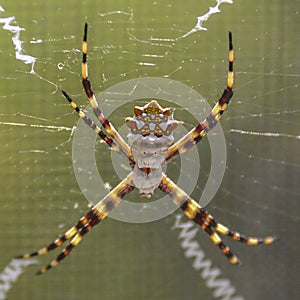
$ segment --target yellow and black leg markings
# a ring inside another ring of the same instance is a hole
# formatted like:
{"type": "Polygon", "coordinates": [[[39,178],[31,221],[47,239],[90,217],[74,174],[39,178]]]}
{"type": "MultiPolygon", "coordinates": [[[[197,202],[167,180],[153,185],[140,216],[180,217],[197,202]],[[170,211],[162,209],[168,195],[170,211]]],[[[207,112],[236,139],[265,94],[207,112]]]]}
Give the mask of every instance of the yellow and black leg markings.
{"type": "Polygon", "coordinates": [[[84,33],[82,45],[82,83],[87,96],[90,103],[97,118],[100,122],[108,134],[114,139],[116,143],[129,158],[133,158],[132,157],[131,151],[128,145],[120,135],[114,127],[104,115],[100,109],[96,98],[92,90],[91,84],[88,78],[87,54],[87,34],[88,26],[86,22],[84,29],[84,33]]]}
{"type": "Polygon", "coordinates": [[[40,270],[37,274],[41,274],[54,267],[60,263],[65,257],[69,255],[72,250],[78,245],[84,236],[86,234],[96,225],[101,221],[109,214],[112,209],[118,205],[123,197],[131,191],[133,190],[133,173],[131,172],[123,181],[106,196],[100,201],[83,217],[79,220],[77,224],[68,230],[64,235],[57,239],[53,242],[47,247],[41,249],[34,252],[18,256],[15,258],[24,258],[24,259],[39,255],[43,255],[56,248],[60,246],[67,240],[71,239],[70,243],[67,246],[58,256],[45,267],[40,270]]]}
{"type": "Polygon", "coordinates": [[[176,157],[176,156],[185,152],[200,141],[201,141],[204,136],[215,127],[220,120],[222,115],[227,108],[231,98],[233,94],[232,87],[233,89],[233,81],[234,77],[233,68],[233,61],[234,63],[233,52],[232,35],[229,31],[229,62],[227,80],[227,87],[218,101],[213,108],[211,112],[204,121],[203,121],[196,126],[183,137],[169,148],[165,158],[167,162],[171,160],[176,157]]]}
{"type": "Polygon", "coordinates": [[[233,68],[234,56],[233,49],[232,38],[232,34],[233,33],[229,32],[229,55],[228,59],[229,63],[228,69],[227,84],[227,89],[231,90],[233,86],[234,77],[233,68]]]}
{"type": "Polygon", "coordinates": [[[62,92],[64,96],[68,101],[73,109],[77,112],[79,117],[90,127],[98,134],[100,138],[104,140],[112,149],[118,152],[119,152],[119,148],[114,141],[105,134],[92,120],[85,115],[85,114],[71,98],[64,90],[62,92]]]}
{"type": "Polygon", "coordinates": [[[267,236],[262,238],[258,237],[249,237],[241,234],[241,233],[230,230],[229,228],[221,223],[217,222],[212,215],[210,215],[207,211],[202,208],[201,209],[201,213],[202,217],[209,225],[215,229],[215,231],[223,235],[226,235],[235,240],[239,241],[248,245],[251,245],[266,244],[266,245],[274,243],[277,239],[276,237],[271,236],[267,236]]]}
{"type": "Polygon", "coordinates": [[[91,217],[91,211],[89,211],[85,216],[80,219],[76,225],[71,228],[63,235],[50,244],[49,246],[45,247],[33,252],[18,256],[15,258],[22,258],[26,259],[34,256],[38,256],[43,255],[56,248],[63,244],[66,240],[70,239],[83,227],[88,223],[91,217]]]}
{"type": "Polygon", "coordinates": [[[237,256],[233,254],[229,247],[224,244],[222,240],[218,234],[226,235],[230,237],[235,240],[242,242],[248,245],[270,244],[276,241],[275,237],[270,236],[263,238],[251,237],[247,237],[237,232],[232,231],[224,225],[215,221],[215,219],[194,200],[192,199],[181,189],[164,174],[161,183],[159,187],[162,191],[170,195],[173,199],[174,203],[180,207],[188,218],[199,224],[202,229],[207,233],[214,244],[217,245],[222,252],[229,260],[233,264],[239,264],[239,260],[237,256]]]}
{"type": "MultiPolygon", "coordinates": [[[[36,273],[39,274],[37,275],[44,273],[48,270],[55,267],[58,264],[67,256],[68,256],[73,249],[82,239],[84,235],[90,231],[92,227],[99,223],[102,219],[98,216],[98,214],[97,210],[93,209],[88,212],[87,223],[79,229],[76,233],[76,234],[71,237],[72,239],[65,249],[49,264],[36,273]]],[[[58,247],[61,243],[58,245],[55,246],[58,247]]],[[[54,248],[49,250],[49,251],[54,249],[54,248]]]]}
{"type": "Polygon", "coordinates": [[[131,166],[133,166],[135,163],[132,157],[128,157],[128,153],[124,151],[124,149],[119,147],[119,146],[114,140],[109,137],[100,129],[98,125],[97,125],[88,117],[86,115],[71,98],[63,89],[62,92],[64,96],[68,101],[73,109],[77,112],[79,117],[91,128],[95,131],[102,140],[113,150],[119,153],[124,156],[128,159],[131,166]]]}

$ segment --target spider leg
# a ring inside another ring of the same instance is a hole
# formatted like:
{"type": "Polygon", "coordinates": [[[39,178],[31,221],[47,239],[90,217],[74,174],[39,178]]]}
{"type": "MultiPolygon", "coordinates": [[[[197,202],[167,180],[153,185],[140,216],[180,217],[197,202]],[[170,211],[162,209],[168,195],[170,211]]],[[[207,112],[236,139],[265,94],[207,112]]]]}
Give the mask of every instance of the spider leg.
{"type": "Polygon", "coordinates": [[[88,77],[87,54],[87,35],[88,25],[86,22],[84,29],[84,35],[82,45],[82,83],[90,104],[91,104],[93,110],[98,120],[99,120],[106,131],[115,141],[122,150],[128,157],[132,157],[130,148],[114,127],[104,115],[100,109],[96,98],[92,90],[90,81],[89,81],[88,77]]]}
{"type": "Polygon", "coordinates": [[[228,236],[234,240],[235,240],[239,241],[248,245],[251,245],[266,244],[266,245],[274,243],[277,239],[277,238],[273,236],[259,237],[254,237],[246,236],[238,232],[234,231],[233,231],[223,224],[216,221],[213,216],[208,213],[207,211],[202,208],[201,209],[202,218],[212,227],[220,234],[228,236]]]}
{"type": "Polygon", "coordinates": [[[64,96],[68,101],[73,109],[77,112],[79,117],[91,128],[98,134],[101,139],[105,141],[108,146],[113,150],[120,153],[130,160],[130,165],[134,165],[134,162],[132,158],[128,157],[126,153],[122,151],[119,146],[115,143],[113,139],[109,138],[91,119],[86,116],[86,115],[71,98],[65,91],[62,91],[62,92],[64,96]]]}
{"type": "Polygon", "coordinates": [[[99,135],[101,139],[105,141],[109,147],[116,151],[120,151],[119,150],[118,144],[117,146],[114,141],[105,134],[92,120],[85,115],[85,114],[71,98],[63,89],[62,92],[64,96],[68,101],[73,109],[77,112],[79,117],[90,127],[99,135]]]}
{"type": "Polygon", "coordinates": [[[80,219],[76,225],[72,227],[64,234],[51,243],[46,247],[40,249],[36,251],[17,256],[15,257],[21,259],[21,258],[25,259],[30,258],[36,256],[40,256],[45,254],[55,249],[64,243],[65,241],[70,239],[75,236],[78,232],[83,227],[90,222],[90,221],[94,216],[94,211],[90,210],[85,216],[80,219]]]}
{"type": "Polygon", "coordinates": [[[201,229],[208,233],[213,243],[219,247],[222,252],[229,260],[233,264],[238,264],[239,260],[237,256],[231,251],[229,247],[224,244],[218,233],[229,236],[233,239],[250,245],[265,244],[269,244],[273,243],[277,238],[270,236],[263,238],[251,237],[247,237],[237,232],[232,231],[224,225],[215,221],[215,219],[194,200],[191,198],[181,189],[165,175],[163,175],[162,181],[159,187],[162,191],[168,194],[172,197],[174,203],[180,207],[188,218],[192,220],[196,223],[200,225],[201,229]]]}
{"type": "Polygon", "coordinates": [[[200,123],[170,147],[166,155],[166,162],[168,162],[179,155],[185,152],[190,148],[196,144],[210,131],[215,127],[221,118],[222,115],[227,108],[230,100],[233,94],[232,88],[233,86],[233,54],[232,35],[229,31],[229,62],[227,80],[227,87],[218,101],[215,105],[210,113],[205,120],[200,123]]]}
{"type": "Polygon", "coordinates": [[[96,225],[101,221],[109,214],[112,209],[118,205],[123,197],[134,189],[133,183],[133,173],[131,172],[127,177],[91,209],[85,216],[80,219],[76,225],[71,228],[63,235],[57,239],[48,246],[34,252],[18,256],[15,258],[28,258],[39,255],[43,255],[54,249],[58,247],[67,240],[71,239],[70,243],[66,247],[60,254],[45,267],[40,270],[37,274],[41,274],[54,267],[60,263],[65,257],[69,255],[72,250],[78,245],[84,236],[86,234],[96,225]]]}

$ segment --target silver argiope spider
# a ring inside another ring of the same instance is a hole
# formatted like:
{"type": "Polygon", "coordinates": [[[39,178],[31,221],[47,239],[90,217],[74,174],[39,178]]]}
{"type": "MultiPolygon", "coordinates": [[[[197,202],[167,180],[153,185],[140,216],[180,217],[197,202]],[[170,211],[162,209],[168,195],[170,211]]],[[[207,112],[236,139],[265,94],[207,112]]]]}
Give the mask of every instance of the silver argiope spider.
{"type": "Polygon", "coordinates": [[[162,108],[154,99],[142,107],[135,106],[134,111],[134,117],[125,119],[129,130],[128,138],[129,146],[123,139],[112,125],[106,118],[100,109],[88,78],[87,63],[87,33],[88,25],[85,23],[82,47],[82,83],[90,104],[97,118],[105,130],[105,133],[90,119],[83,112],[65,91],[61,91],[82,120],[97,133],[107,144],[113,150],[118,152],[127,158],[132,169],[129,175],[99,202],[68,231],[49,245],[34,252],[18,256],[17,258],[28,258],[38,255],[42,255],[58,247],[67,240],[71,240],[65,249],[49,264],[37,273],[41,274],[54,267],[63,260],[91,229],[106,217],[114,207],[118,205],[123,197],[135,188],[139,189],[141,195],[151,196],[157,187],[171,197],[175,204],[181,208],[187,217],[199,225],[210,237],[213,243],[219,247],[232,264],[238,264],[239,260],[223,242],[218,234],[226,235],[233,239],[249,245],[272,244],[277,238],[270,236],[263,238],[245,236],[216,221],[210,214],[163,173],[162,165],[183,153],[196,144],[211,130],[215,127],[226,109],[233,94],[233,54],[232,35],[229,31],[229,65],[227,79],[227,87],[207,118],[196,126],[174,144],[172,132],[177,126],[178,122],[174,119],[170,108],[162,108]]]}

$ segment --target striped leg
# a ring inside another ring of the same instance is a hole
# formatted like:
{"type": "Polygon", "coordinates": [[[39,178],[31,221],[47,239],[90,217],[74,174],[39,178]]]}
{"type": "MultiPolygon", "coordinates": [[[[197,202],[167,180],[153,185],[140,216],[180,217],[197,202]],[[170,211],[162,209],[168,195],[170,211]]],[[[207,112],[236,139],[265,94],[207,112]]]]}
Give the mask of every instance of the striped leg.
{"type": "Polygon", "coordinates": [[[232,88],[233,86],[233,54],[232,35],[229,31],[229,63],[227,79],[227,88],[223,92],[221,97],[213,108],[211,112],[205,120],[200,123],[184,136],[169,148],[165,158],[167,162],[171,160],[180,154],[185,152],[194,145],[198,143],[205,135],[215,127],[221,118],[222,114],[227,108],[230,100],[233,94],[232,88]]]}
{"type": "Polygon", "coordinates": [[[73,248],[77,246],[84,236],[88,232],[108,215],[112,209],[118,205],[123,197],[130,192],[134,188],[132,184],[133,173],[131,172],[123,181],[106,196],[100,201],[83,217],[79,221],[76,225],[71,228],[63,235],[57,239],[48,246],[34,252],[18,256],[15,258],[24,258],[24,259],[39,255],[43,255],[56,248],[60,246],[64,242],[71,239],[70,243],[67,246],[55,259],[44,268],[40,270],[37,274],[41,274],[54,267],[62,261],[65,257],[69,255],[73,248]]]}
{"type": "Polygon", "coordinates": [[[89,101],[98,120],[99,120],[106,131],[115,141],[116,143],[128,157],[132,158],[131,150],[127,144],[124,140],[119,134],[111,123],[106,118],[100,109],[96,98],[92,90],[90,81],[89,81],[88,77],[87,54],[87,34],[88,26],[86,22],[84,29],[84,35],[82,45],[82,83],[89,101]]]}
{"type": "Polygon", "coordinates": [[[207,211],[202,208],[201,209],[201,214],[203,219],[220,234],[226,235],[235,240],[239,241],[248,245],[251,245],[266,244],[266,245],[274,243],[277,239],[276,237],[272,236],[267,236],[263,238],[255,237],[248,237],[243,235],[238,232],[233,231],[224,225],[216,221],[213,216],[208,213],[207,211]]]}
{"type": "Polygon", "coordinates": [[[62,91],[62,92],[64,96],[68,101],[73,109],[77,112],[79,117],[90,127],[98,134],[100,138],[106,142],[109,147],[118,152],[119,150],[118,144],[117,146],[114,141],[105,134],[92,120],[85,115],[85,114],[71,98],[65,91],[62,91]]]}
{"type": "Polygon", "coordinates": [[[228,228],[222,224],[215,221],[213,217],[205,210],[194,200],[192,199],[172,181],[164,175],[163,176],[162,181],[160,185],[160,189],[171,196],[175,204],[179,206],[183,211],[188,218],[199,224],[202,229],[207,233],[208,233],[213,243],[217,245],[220,249],[226,256],[232,264],[238,264],[239,260],[236,255],[233,254],[229,247],[224,244],[218,233],[228,236],[235,240],[245,243],[249,245],[266,244],[270,244],[274,242],[277,238],[271,236],[263,238],[252,237],[248,237],[244,236],[237,232],[232,231],[228,228]]]}
{"type": "Polygon", "coordinates": [[[62,92],[64,96],[68,101],[73,109],[77,112],[79,117],[91,128],[98,134],[101,139],[105,141],[108,146],[113,150],[120,153],[130,160],[130,165],[132,165],[133,166],[135,164],[132,158],[128,157],[126,152],[121,151],[124,149],[120,149],[118,145],[114,142],[114,140],[108,137],[92,120],[85,115],[85,114],[71,98],[65,91],[62,91],[62,92]]]}

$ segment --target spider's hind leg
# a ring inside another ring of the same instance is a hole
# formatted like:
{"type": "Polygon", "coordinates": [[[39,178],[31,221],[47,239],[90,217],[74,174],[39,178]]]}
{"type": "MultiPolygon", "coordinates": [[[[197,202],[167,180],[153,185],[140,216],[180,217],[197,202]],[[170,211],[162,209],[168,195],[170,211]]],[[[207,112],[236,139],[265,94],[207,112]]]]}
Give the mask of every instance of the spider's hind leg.
{"type": "Polygon", "coordinates": [[[84,89],[95,115],[100,122],[107,133],[113,138],[116,143],[120,148],[127,156],[127,157],[131,158],[132,156],[130,148],[119,133],[105,116],[99,107],[98,102],[94,93],[92,89],[90,81],[88,77],[87,53],[87,37],[88,25],[86,22],[84,29],[84,34],[82,44],[82,82],[84,89]]]}
{"type": "Polygon", "coordinates": [[[63,96],[67,99],[71,107],[76,111],[78,115],[85,123],[87,125],[98,134],[99,137],[113,150],[119,153],[129,160],[129,163],[131,166],[135,164],[133,160],[124,149],[119,147],[119,146],[114,140],[109,137],[101,130],[97,124],[88,117],[86,115],[78,106],[67,93],[63,90],[62,91],[63,96]]]}
{"type": "Polygon", "coordinates": [[[232,35],[229,31],[229,45],[228,64],[227,81],[227,85],[223,92],[221,96],[213,108],[210,113],[206,118],[175,143],[169,148],[166,157],[166,162],[170,161],[179,155],[184,153],[199,142],[217,125],[221,118],[223,114],[226,110],[233,95],[233,88],[234,76],[233,67],[234,57],[233,52],[232,35]]]}

